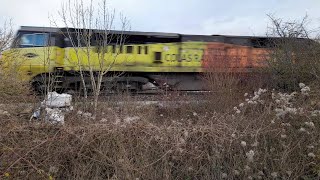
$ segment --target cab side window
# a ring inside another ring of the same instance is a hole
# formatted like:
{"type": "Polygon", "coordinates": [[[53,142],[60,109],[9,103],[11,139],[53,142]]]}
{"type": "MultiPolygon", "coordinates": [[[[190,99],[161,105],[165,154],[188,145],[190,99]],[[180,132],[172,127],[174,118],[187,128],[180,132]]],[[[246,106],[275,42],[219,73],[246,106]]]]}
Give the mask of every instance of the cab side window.
{"type": "Polygon", "coordinates": [[[22,36],[21,39],[20,45],[31,46],[33,45],[33,35],[31,34],[26,34],[22,36]]]}
{"type": "Polygon", "coordinates": [[[35,35],[34,40],[34,45],[37,46],[46,46],[47,44],[47,39],[46,34],[35,34],[34,37],[35,35]]]}
{"type": "Polygon", "coordinates": [[[43,47],[48,45],[48,34],[42,33],[38,33],[34,34],[25,34],[21,36],[20,45],[20,46],[25,47],[43,47]]]}

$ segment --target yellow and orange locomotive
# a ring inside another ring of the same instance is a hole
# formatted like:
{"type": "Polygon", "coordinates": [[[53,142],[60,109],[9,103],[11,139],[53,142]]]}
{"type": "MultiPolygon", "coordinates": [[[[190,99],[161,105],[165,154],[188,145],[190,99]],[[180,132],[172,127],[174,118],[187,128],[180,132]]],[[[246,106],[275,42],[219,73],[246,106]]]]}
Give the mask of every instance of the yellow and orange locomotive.
{"type": "Polygon", "coordinates": [[[98,56],[101,49],[97,42],[99,38],[99,34],[105,33],[100,30],[91,30],[93,35],[89,45],[72,39],[78,33],[85,30],[78,29],[62,28],[32,27],[23,26],[17,33],[15,40],[11,49],[3,52],[2,56],[3,66],[7,67],[15,63],[16,69],[24,80],[30,81],[36,88],[40,89],[44,87],[43,77],[47,77],[50,73],[59,74],[56,85],[60,89],[75,90],[81,88],[81,80],[79,75],[79,71],[83,71],[85,75],[85,81],[90,81],[90,77],[86,76],[86,72],[109,71],[105,75],[104,86],[121,84],[134,90],[141,91],[146,91],[155,87],[160,89],[164,86],[173,90],[184,90],[188,91],[199,90],[204,90],[205,86],[201,77],[203,72],[223,72],[250,73],[254,69],[262,67],[266,65],[266,59],[270,46],[270,38],[262,37],[238,36],[206,35],[190,35],[171,33],[137,32],[131,31],[110,31],[109,33],[113,35],[125,35],[125,43],[119,44],[117,40],[110,40],[103,50],[105,61],[102,67],[98,56]],[[109,83],[112,79],[113,83],[109,83]]]}

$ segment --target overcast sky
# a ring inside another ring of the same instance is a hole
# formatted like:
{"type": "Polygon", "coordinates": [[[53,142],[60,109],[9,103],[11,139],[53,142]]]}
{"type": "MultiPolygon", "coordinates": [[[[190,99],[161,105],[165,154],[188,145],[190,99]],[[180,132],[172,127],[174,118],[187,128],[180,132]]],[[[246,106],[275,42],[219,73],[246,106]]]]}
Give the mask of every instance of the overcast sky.
{"type": "MultiPolygon", "coordinates": [[[[307,13],[310,19],[309,26],[317,29],[320,25],[320,0],[112,0],[108,2],[111,7],[115,8],[117,12],[121,12],[130,19],[131,30],[144,31],[171,32],[194,34],[212,34],[247,35],[264,35],[268,24],[270,23],[266,14],[273,14],[277,17],[287,20],[291,19],[300,19],[307,13]]],[[[16,28],[20,26],[50,26],[49,16],[59,20],[57,13],[61,7],[61,3],[69,0],[1,0],[0,13],[0,25],[6,20],[11,18],[16,28]]],[[[100,0],[93,0],[97,2],[100,0]]]]}

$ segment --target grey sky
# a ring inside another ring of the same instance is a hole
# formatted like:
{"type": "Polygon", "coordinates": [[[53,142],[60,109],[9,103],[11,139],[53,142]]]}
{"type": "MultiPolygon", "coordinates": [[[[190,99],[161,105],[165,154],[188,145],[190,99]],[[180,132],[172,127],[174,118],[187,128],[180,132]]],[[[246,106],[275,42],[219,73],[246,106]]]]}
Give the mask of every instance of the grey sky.
{"type": "MultiPolygon", "coordinates": [[[[273,14],[277,17],[288,19],[294,19],[301,18],[307,13],[311,21],[309,24],[311,28],[316,28],[320,26],[320,0],[270,0],[266,1],[260,0],[113,0],[108,2],[117,12],[121,12],[129,18],[132,30],[145,31],[173,32],[195,34],[223,34],[246,35],[264,35],[269,21],[266,14],[273,14]]],[[[56,12],[60,9],[62,2],[68,0],[1,0],[0,13],[0,23],[3,24],[4,20],[12,17],[15,27],[24,25],[29,26],[50,26],[49,16],[59,19],[56,12]]]]}

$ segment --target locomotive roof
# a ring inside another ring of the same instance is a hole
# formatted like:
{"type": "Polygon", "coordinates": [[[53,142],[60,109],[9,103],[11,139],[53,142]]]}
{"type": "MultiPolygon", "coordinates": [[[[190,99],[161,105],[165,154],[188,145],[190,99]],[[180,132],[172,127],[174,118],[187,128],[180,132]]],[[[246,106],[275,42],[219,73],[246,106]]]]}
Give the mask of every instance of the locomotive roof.
{"type": "MultiPolygon", "coordinates": [[[[270,47],[274,46],[274,41],[278,41],[284,38],[278,37],[254,36],[245,36],[223,35],[195,35],[174,33],[154,32],[129,31],[123,31],[111,30],[107,32],[110,34],[119,34],[127,35],[126,39],[126,43],[136,44],[147,43],[161,43],[184,42],[192,41],[209,42],[224,42],[224,43],[256,47],[270,47]]],[[[82,30],[84,29],[68,28],[46,27],[26,26],[22,26],[18,32],[24,32],[22,33],[31,32],[43,33],[45,32],[54,33],[58,33],[75,32],[78,30],[82,30]]],[[[105,32],[102,30],[93,29],[93,33],[102,34],[105,32]]],[[[295,38],[296,40],[300,40],[305,41],[305,40],[310,41],[310,40],[302,38],[295,38]]]]}
{"type": "MultiPolygon", "coordinates": [[[[123,34],[127,35],[146,36],[151,36],[159,38],[176,38],[197,39],[206,41],[210,41],[210,39],[223,38],[238,38],[242,39],[251,38],[269,38],[271,37],[261,36],[245,36],[225,35],[196,35],[184,34],[174,33],[156,32],[152,32],[132,31],[124,31],[112,30],[108,33],[113,34],[123,34]]],[[[54,33],[65,32],[68,30],[72,32],[78,29],[74,28],[66,28],[46,27],[26,26],[21,26],[20,30],[18,31],[22,31],[43,32],[49,32],[54,33]]],[[[94,29],[93,31],[97,33],[102,33],[105,31],[101,30],[94,29]]]]}
{"type": "MultiPolygon", "coordinates": [[[[131,31],[124,31],[112,30],[108,32],[111,34],[119,34],[134,35],[153,36],[162,37],[179,38],[180,34],[176,33],[172,33],[154,32],[149,32],[131,31]]],[[[26,26],[21,26],[20,31],[24,31],[43,32],[53,32],[51,33],[65,32],[68,30],[72,32],[73,31],[78,30],[75,28],[62,28],[48,27],[44,27],[26,26]]],[[[93,32],[99,33],[103,33],[105,31],[101,30],[93,29],[93,32]]]]}

